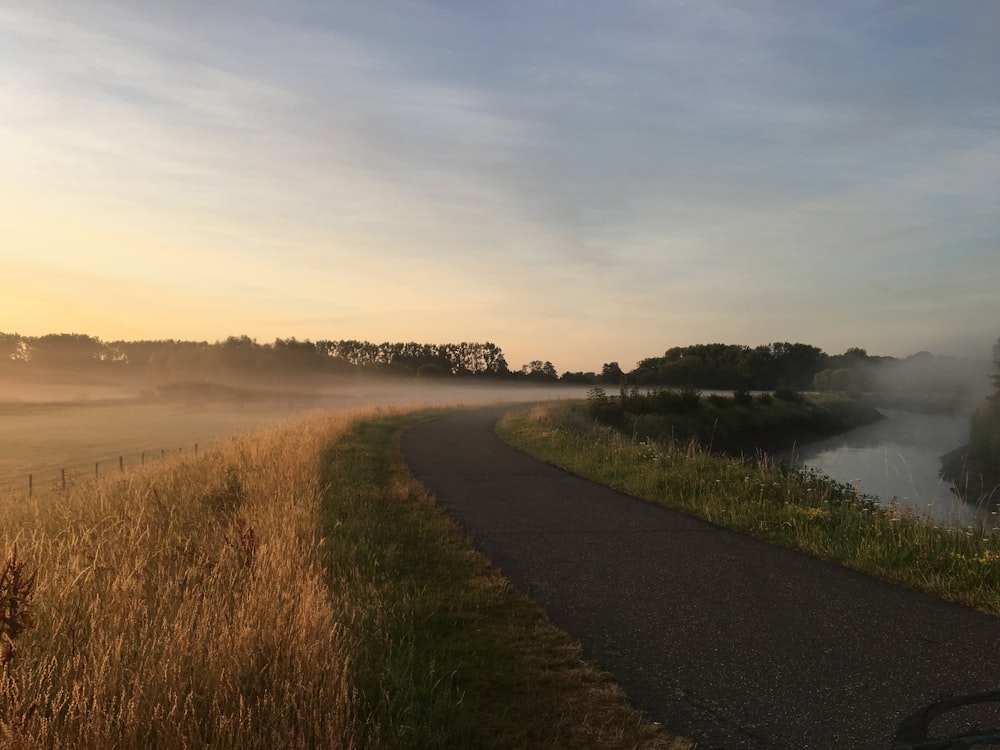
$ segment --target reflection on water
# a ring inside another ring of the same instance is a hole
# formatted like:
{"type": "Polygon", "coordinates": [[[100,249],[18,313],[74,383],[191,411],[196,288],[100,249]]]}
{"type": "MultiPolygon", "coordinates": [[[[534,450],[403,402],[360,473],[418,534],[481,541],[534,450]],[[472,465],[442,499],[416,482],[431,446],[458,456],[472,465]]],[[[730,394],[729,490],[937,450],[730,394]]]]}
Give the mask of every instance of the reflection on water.
{"type": "Polygon", "coordinates": [[[852,484],[861,492],[873,496],[886,503],[893,501],[911,506],[915,513],[927,516],[939,522],[978,526],[985,522],[991,526],[996,525],[995,506],[978,508],[961,500],[956,494],[951,483],[940,477],[940,456],[968,442],[969,416],[961,414],[927,414],[881,409],[886,419],[822,441],[798,447],[794,457],[800,464],[818,469],[836,480],[852,484]]]}

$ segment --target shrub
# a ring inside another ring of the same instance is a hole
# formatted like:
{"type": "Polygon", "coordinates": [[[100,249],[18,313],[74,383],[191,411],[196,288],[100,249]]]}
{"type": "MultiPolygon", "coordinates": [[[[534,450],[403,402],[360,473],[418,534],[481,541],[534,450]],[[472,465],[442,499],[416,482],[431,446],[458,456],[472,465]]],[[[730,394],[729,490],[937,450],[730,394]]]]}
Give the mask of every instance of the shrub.
{"type": "Polygon", "coordinates": [[[774,398],[791,403],[801,403],[803,400],[801,393],[791,388],[785,387],[778,387],[773,394],[774,398]]]}
{"type": "Polygon", "coordinates": [[[624,391],[620,400],[613,397],[608,397],[603,388],[596,386],[587,391],[587,407],[590,417],[602,424],[619,427],[623,424],[623,409],[622,402],[625,397],[624,391]]]}
{"type": "Polygon", "coordinates": [[[1000,399],[994,398],[989,400],[973,413],[970,426],[970,448],[982,460],[1000,465],[1000,399]]]}
{"type": "Polygon", "coordinates": [[[701,393],[692,386],[684,386],[679,392],[681,402],[688,411],[694,411],[701,407],[701,393]]]}

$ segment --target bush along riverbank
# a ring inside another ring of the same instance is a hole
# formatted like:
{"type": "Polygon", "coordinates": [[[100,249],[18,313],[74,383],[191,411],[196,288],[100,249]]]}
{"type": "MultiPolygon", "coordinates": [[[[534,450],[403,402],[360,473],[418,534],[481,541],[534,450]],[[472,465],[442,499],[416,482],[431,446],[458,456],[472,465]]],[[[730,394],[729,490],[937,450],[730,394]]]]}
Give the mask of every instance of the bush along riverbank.
{"type": "Polygon", "coordinates": [[[996,369],[992,377],[994,392],[971,414],[969,444],[942,457],[942,476],[952,481],[969,502],[986,503],[995,503],[1000,492],[1000,338],[993,348],[993,358],[996,369]]]}
{"type": "Polygon", "coordinates": [[[795,469],[769,461],[762,453],[752,458],[711,455],[694,441],[637,439],[596,421],[590,414],[591,402],[562,402],[508,415],[498,428],[499,435],[513,445],[555,465],[618,490],[703,519],[719,525],[994,614],[1000,614],[1000,534],[971,528],[934,526],[902,507],[885,505],[815,471],[795,469]]]}
{"type": "Polygon", "coordinates": [[[650,390],[622,389],[618,395],[609,395],[600,387],[589,392],[585,408],[591,418],[637,440],[676,440],[681,442],[696,441],[703,450],[734,456],[773,452],[849,430],[885,418],[870,403],[844,396],[806,396],[794,390],[784,389],[753,395],[745,391],[736,391],[732,395],[712,394],[706,396],[691,388],[650,390]]]}
{"type": "Polygon", "coordinates": [[[996,504],[1000,497],[1000,398],[994,396],[973,413],[970,422],[970,442],[950,452],[941,457],[942,465],[941,476],[952,482],[966,501],[973,504],[996,504]]]}

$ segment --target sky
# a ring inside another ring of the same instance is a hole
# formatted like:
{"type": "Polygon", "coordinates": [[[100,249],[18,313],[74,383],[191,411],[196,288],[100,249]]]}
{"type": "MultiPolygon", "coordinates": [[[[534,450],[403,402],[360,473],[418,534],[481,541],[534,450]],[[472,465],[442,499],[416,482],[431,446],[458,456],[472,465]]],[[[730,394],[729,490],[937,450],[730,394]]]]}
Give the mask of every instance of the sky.
{"type": "Polygon", "coordinates": [[[101,1],[0,0],[0,331],[25,335],[71,332],[112,340],[274,338],[497,343],[513,369],[533,360],[550,360],[559,371],[593,371],[614,360],[627,369],[676,345],[803,342],[835,355],[851,347],[900,358],[919,351],[987,358],[1000,330],[1000,2],[889,1],[529,0],[482,2],[451,0],[216,0],[101,1]]]}

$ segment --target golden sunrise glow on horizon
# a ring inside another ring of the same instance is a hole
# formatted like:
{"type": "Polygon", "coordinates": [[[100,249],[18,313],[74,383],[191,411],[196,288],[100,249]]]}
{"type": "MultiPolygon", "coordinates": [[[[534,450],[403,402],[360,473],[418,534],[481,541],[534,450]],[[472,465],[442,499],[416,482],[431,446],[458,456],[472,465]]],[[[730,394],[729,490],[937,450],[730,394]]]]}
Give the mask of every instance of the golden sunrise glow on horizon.
{"type": "Polygon", "coordinates": [[[877,5],[851,13],[820,3],[750,9],[734,4],[592,4],[501,7],[295,2],[183,8],[172,2],[124,5],[113,16],[88,5],[43,2],[0,8],[0,314],[0,330],[28,335],[75,331],[108,340],[168,338],[215,341],[226,337],[495,342],[515,368],[532,359],[549,359],[561,370],[598,370],[612,360],[627,366],[689,343],[802,341],[836,354],[854,345],[895,357],[919,351],[986,357],[1000,330],[1000,211],[1000,94],[990,79],[1000,54],[985,31],[1000,22],[997,8],[877,5]]]}

